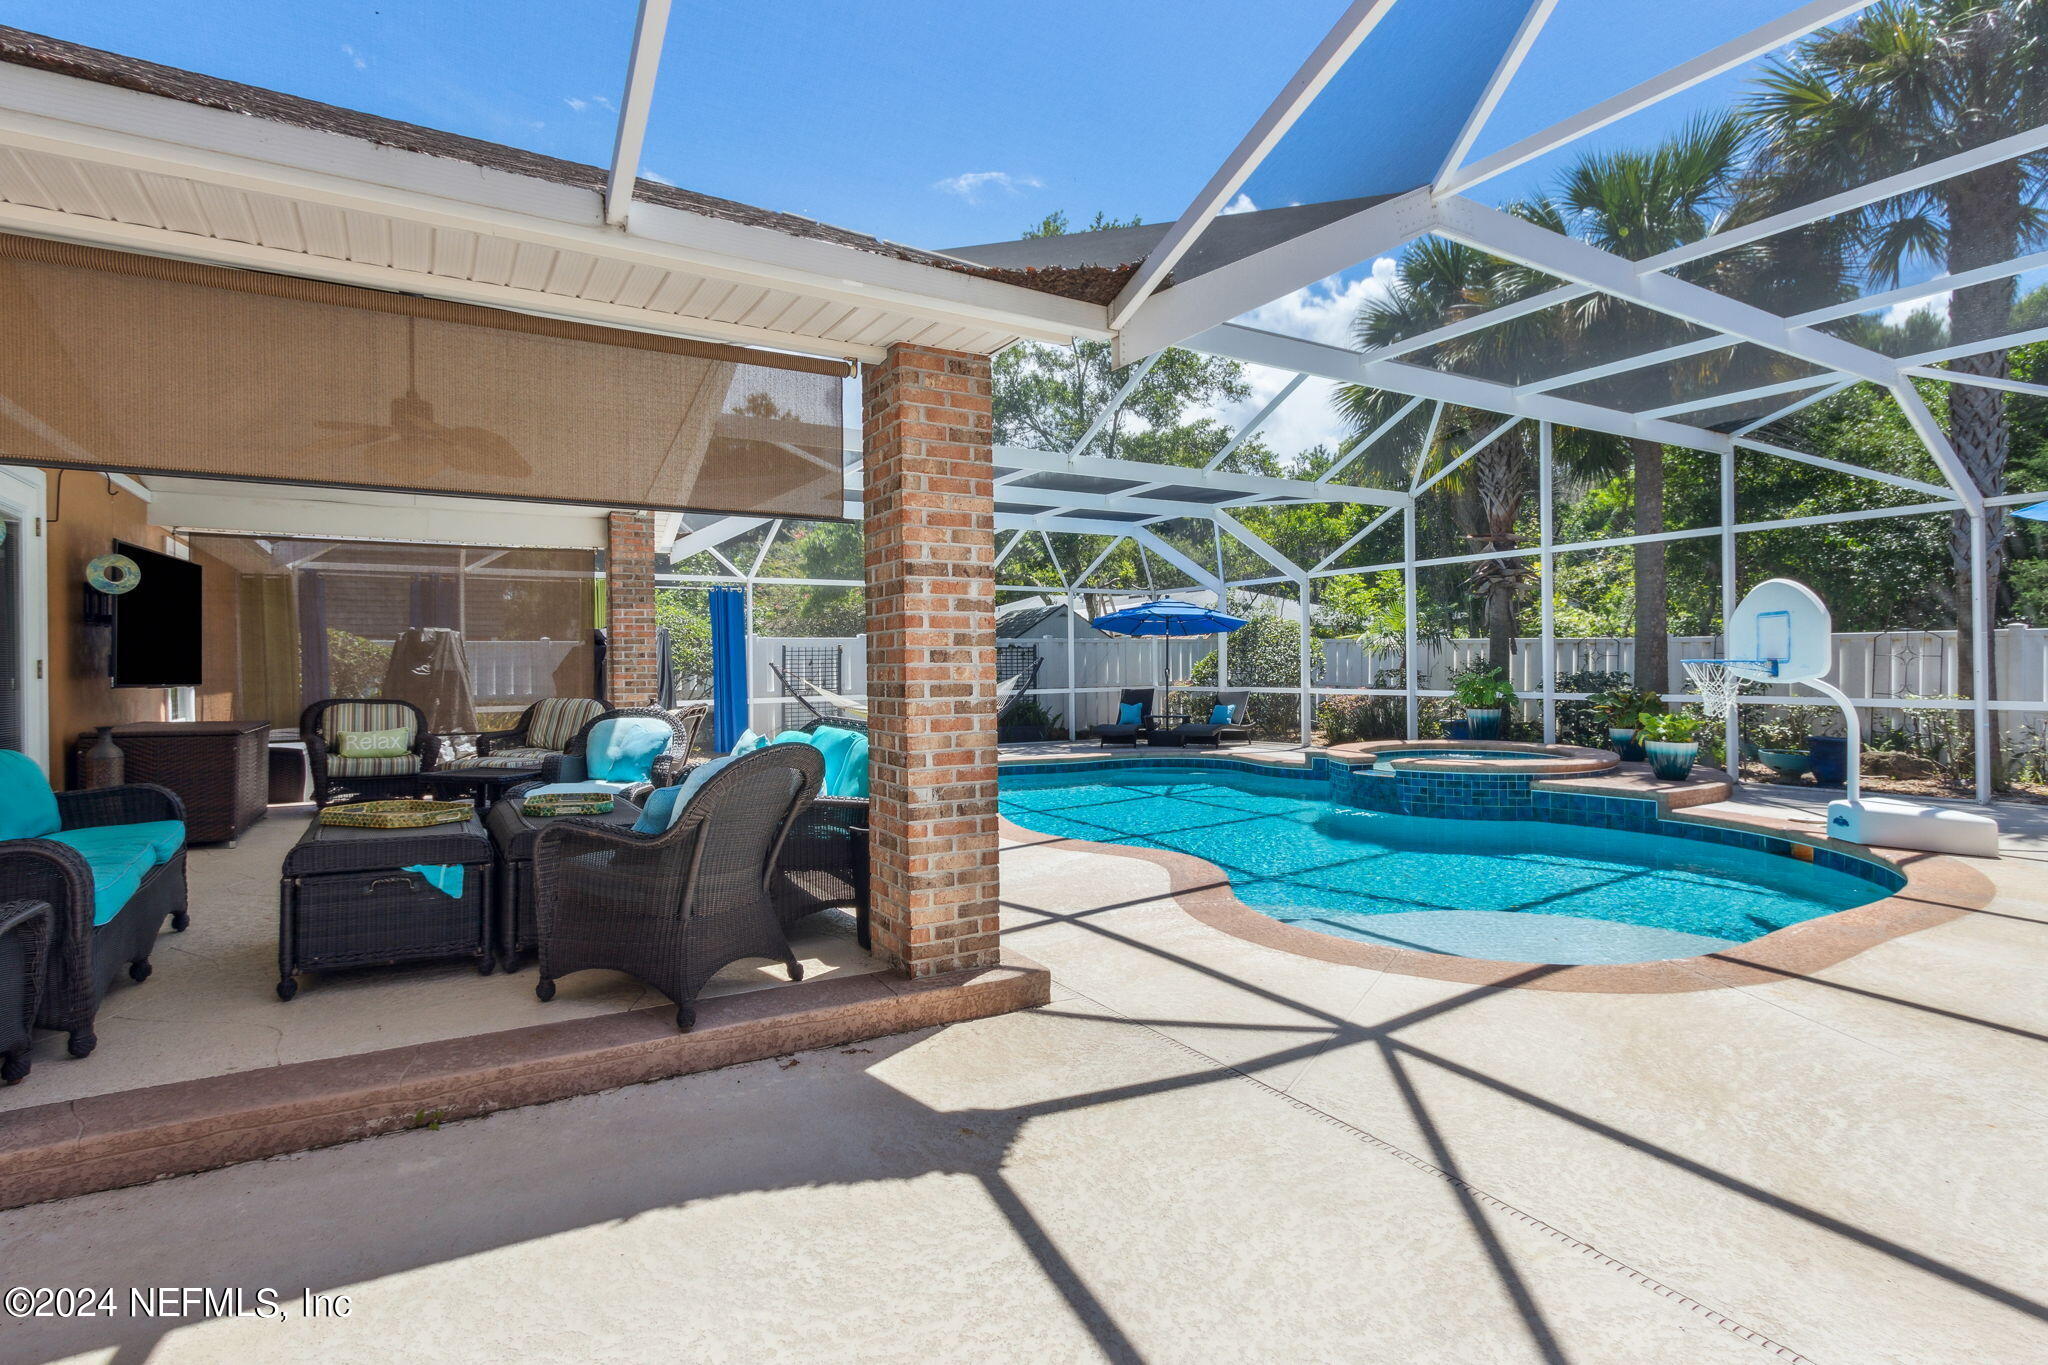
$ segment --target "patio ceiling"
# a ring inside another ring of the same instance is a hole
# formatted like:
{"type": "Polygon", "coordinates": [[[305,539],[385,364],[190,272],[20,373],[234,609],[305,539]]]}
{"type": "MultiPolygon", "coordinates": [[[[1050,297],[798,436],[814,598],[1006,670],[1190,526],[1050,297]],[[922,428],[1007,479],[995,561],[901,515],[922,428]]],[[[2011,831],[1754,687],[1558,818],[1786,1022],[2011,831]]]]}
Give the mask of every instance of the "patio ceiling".
{"type": "Polygon", "coordinates": [[[657,37],[632,60],[619,151],[612,169],[564,162],[0,27],[0,230],[382,289],[621,327],[861,360],[878,360],[893,342],[988,353],[1019,337],[1056,341],[1108,334],[1103,306],[1011,284],[966,262],[643,180],[628,188],[615,168],[634,165],[657,37]]]}

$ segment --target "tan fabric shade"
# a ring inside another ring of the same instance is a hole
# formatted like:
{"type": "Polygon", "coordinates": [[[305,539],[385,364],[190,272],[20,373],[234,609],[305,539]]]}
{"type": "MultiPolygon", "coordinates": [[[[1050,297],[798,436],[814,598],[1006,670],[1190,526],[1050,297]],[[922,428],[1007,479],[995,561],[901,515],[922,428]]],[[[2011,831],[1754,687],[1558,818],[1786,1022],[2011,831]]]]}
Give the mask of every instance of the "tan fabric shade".
{"type": "Polygon", "coordinates": [[[157,472],[650,508],[837,518],[841,513],[844,364],[630,332],[362,289],[0,234],[0,460],[144,473],[157,472]]]}

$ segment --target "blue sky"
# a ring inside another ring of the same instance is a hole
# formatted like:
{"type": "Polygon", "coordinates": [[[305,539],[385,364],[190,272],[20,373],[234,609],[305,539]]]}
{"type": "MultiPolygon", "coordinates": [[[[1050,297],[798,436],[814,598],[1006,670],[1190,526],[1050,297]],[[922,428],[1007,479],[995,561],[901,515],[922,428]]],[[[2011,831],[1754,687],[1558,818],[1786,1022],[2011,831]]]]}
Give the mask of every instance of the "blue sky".
{"type": "MultiPolygon", "coordinates": [[[[1098,210],[1155,221],[1176,216],[1345,6],[1332,0],[1033,0],[1028,4],[976,0],[920,9],[864,0],[787,0],[770,6],[677,0],[643,170],[688,187],[935,248],[1010,237],[1055,208],[1080,221],[1098,210]]],[[[607,161],[634,9],[631,0],[334,0],[288,5],[250,0],[0,0],[0,21],[141,57],[581,161],[607,161]]],[[[1792,0],[1563,0],[1478,151],[1485,152],[1790,8],[1792,0]]],[[[1406,4],[1497,13],[1514,0],[1406,0],[1406,4]]],[[[1628,128],[1630,140],[1655,135],[1702,100],[1628,128]]],[[[1531,176],[1505,177],[1502,193],[1523,193],[1531,176]]]]}

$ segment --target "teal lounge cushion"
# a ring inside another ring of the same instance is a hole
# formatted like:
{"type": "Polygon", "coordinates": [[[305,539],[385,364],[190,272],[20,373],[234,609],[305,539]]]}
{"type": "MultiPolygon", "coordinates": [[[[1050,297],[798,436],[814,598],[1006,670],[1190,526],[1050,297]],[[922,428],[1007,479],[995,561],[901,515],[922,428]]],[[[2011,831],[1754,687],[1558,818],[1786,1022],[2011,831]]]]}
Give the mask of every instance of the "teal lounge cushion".
{"type": "Polygon", "coordinates": [[[730,756],[740,756],[765,746],[771,741],[749,728],[738,739],[730,752],[730,756]]]}
{"type": "Polygon", "coordinates": [[[1130,702],[1121,704],[1119,708],[1119,717],[1116,723],[1120,725],[1134,725],[1143,724],[1145,708],[1142,703],[1130,702]]]}
{"type": "Polygon", "coordinates": [[[95,925],[104,925],[119,913],[145,878],[162,860],[156,854],[162,835],[150,832],[154,826],[173,825],[178,822],[148,822],[143,824],[99,826],[59,831],[46,836],[52,842],[65,844],[83,855],[92,873],[95,925]]]}
{"type": "Polygon", "coordinates": [[[825,759],[825,768],[819,794],[829,797],[866,797],[868,738],[858,732],[822,725],[808,737],[825,759]]]}
{"type": "Polygon", "coordinates": [[[628,783],[648,780],[655,761],[666,749],[674,733],[665,720],[647,716],[621,716],[602,720],[592,727],[585,750],[586,772],[592,780],[628,783]]]}
{"type": "Polygon", "coordinates": [[[1220,703],[1213,707],[1209,717],[1209,724],[1216,725],[1228,725],[1233,723],[1235,708],[1232,704],[1220,703]]]}
{"type": "Polygon", "coordinates": [[[59,829],[61,824],[55,799],[47,780],[33,760],[16,751],[0,750],[0,839],[29,838],[49,834],[59,829]]]}
{"type": "Polygon", "coordinates": [[[675,796],[666,821],[662,828],[668,828],[679,822],[687,812],[690,802],[712,777],[735,761],[736,754],[704,762],[693,769],[683,783],[674,788],[675,796]]]}

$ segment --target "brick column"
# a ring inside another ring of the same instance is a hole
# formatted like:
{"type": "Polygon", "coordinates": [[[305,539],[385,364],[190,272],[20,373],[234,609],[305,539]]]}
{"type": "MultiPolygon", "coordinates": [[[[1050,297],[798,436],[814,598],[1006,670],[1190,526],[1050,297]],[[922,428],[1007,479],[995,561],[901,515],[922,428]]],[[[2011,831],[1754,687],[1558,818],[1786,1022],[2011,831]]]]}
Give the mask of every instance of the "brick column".
{"type": "Polygon", "coordinates": [[[998,958],[992,453],[992,385],[987,357],[898,344],[883,362],[863,371],[868,692],[871,730],[871,893],[874,948],[916,976],[994,965],[998,958]]]}
{"type": "Polygon", "coordinates": [[[655,645],[654,581],[655,565],[653,517],[649,512],[612,512],[608,519],[607,590],[607,636],[606,699],[615,707],[652,705],[658,685],[658,657],[655,645]]]}

